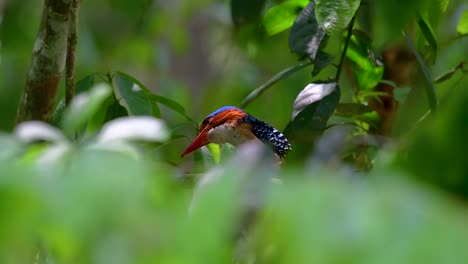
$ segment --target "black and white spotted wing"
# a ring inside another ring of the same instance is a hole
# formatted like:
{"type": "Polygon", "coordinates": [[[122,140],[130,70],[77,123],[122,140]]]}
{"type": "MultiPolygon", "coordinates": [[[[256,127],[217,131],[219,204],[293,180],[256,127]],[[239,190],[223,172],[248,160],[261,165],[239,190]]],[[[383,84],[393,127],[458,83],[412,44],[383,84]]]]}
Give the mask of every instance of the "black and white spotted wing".
{"type": "Polygon", "coordinates": [[[266,144],[270,145],[275,153],[281,157],[285,157],[291,148],[287,138],[279,131],[266,123],[256,118],[249,115],[241,120],[241,122],[246,122],[252,124],[252,131],[255,136],[259,139],[266,144]]]}

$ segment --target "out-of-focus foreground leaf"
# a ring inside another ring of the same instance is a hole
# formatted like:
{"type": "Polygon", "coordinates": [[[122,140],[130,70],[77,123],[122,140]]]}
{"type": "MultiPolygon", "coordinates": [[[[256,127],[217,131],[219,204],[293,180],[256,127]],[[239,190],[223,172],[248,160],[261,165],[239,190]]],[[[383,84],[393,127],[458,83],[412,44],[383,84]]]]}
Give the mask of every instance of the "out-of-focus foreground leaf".
{"type": "Polygon", "coordinates": [[[468,91],[462,86],[455,91],[456,96],[452,96],[445,101],[441,105],[437,113],[423,122],[409,139],[409,144],[406,155],[401,155],[401,161],[416,177],[425,181],[431,182],[438,186],[442,187],[468,197],[468,164],[466,161],[466,138],[468,134],[468,124],[467,120],[468,112],[468,91]]]}

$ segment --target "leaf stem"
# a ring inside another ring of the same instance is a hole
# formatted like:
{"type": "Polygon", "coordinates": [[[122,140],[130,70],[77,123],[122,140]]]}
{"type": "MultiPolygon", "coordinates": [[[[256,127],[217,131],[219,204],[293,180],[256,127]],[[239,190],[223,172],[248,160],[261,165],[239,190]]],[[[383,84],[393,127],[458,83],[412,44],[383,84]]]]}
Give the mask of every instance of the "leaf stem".
{"type": "Polygon", "coordinates": [[[336,75],[335,80],[338,84],[340,77],[344,62],[344,58],[345,58],[348,47],[349,42],[352,35],[352,33],[356,16],[356,14],[354,14],[348,26],[348,29],[344,47],[343,52],[342,52],[336,75]]]}
{"type": "Polygon", "coordinates": [[[410,49],[413,53],[418,63],[419,68],[423,74],[425,83],[425,88],[429,103],[429,106],[431,110],[431,113],[435,111],[437,107],[437,100],[435,92],[435,88],[433,83],[433,79],[431,76],[429,69],[425,63],[422,57],[417,50],[413,40],[408,34],[404,32],[404,37],[406,38],[407,44],[410,49]]]}
{"type": "Polygon", "coordinates": [[[239,107],[244,108],[248,106],[252,101],[258,97],[269,88],[281,80],[286,78],[292,74],[312,64],[312,61],[306,61],[294,66],[288,68],[278,73],[266,82],[264,83],[249,94],[243,101],[239,107]]]}

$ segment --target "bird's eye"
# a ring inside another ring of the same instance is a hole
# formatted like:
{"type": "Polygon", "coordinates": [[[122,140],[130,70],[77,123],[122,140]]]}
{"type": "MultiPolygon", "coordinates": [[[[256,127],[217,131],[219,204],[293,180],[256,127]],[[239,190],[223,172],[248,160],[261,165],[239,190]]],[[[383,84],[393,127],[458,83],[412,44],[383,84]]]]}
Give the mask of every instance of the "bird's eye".
{"type": "Polygon", "coordinates": [[[209,124],[210,118],[205,118],[207,119],[204,119],[200,127],[200,130],[204,130],[202,129],[204,128],[209,124]]]}

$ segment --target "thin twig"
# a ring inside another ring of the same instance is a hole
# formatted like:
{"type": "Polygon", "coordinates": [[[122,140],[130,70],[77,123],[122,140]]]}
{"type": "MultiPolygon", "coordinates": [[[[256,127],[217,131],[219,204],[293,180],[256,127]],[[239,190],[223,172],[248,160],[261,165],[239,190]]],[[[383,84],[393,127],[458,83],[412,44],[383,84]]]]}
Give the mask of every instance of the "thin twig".
{"type": "Polygon", "coordinates": [[[425,88],[429,103],[429,105],[431,112],[435,112],[435,111],[437,107],[437,100],[435,92],[435,88],[433,82],[433,78],[432,78],[429,70],[422,57],[417,50],[413,40],[407,33],[403,33],[406,39],[407,43],[408,46],[415,56],[419,67],[424,76],[425,86],[425,88]]]}
{"type": "Polygon", "coordinates": [[[73,0],[71,4],[69,25],[69,29],[67,43],[66,69],[66,83],[65,102],[66,106],[68,106],[75,94],[75,65],[77,37],[78,16],[80,0],[73,0]]]}
{"type": "Polygon", "coordinates": [[[343,51],[341,55],[340,61],[338,67],[337,74],[336,72],[335,82],[339,82],[341,72],[343,67],[344,61],[348,47],[349,42],[352,35],[352,33],[356,16],[356,14],[354,14],[349,24],[347,34],[343,51]]]}
{"type": "Polygon", "coordinates": [[[252,101],[258,97],[269,88],[281,80],[286,78],[292,74],[310,65],[312,65],[312,61],[307,61],[299,64],[295,66],[290,67],[280,72],[263,84],[250,93],[242,102],[240,107],[243,108],[247,107],[252,101]]]}

